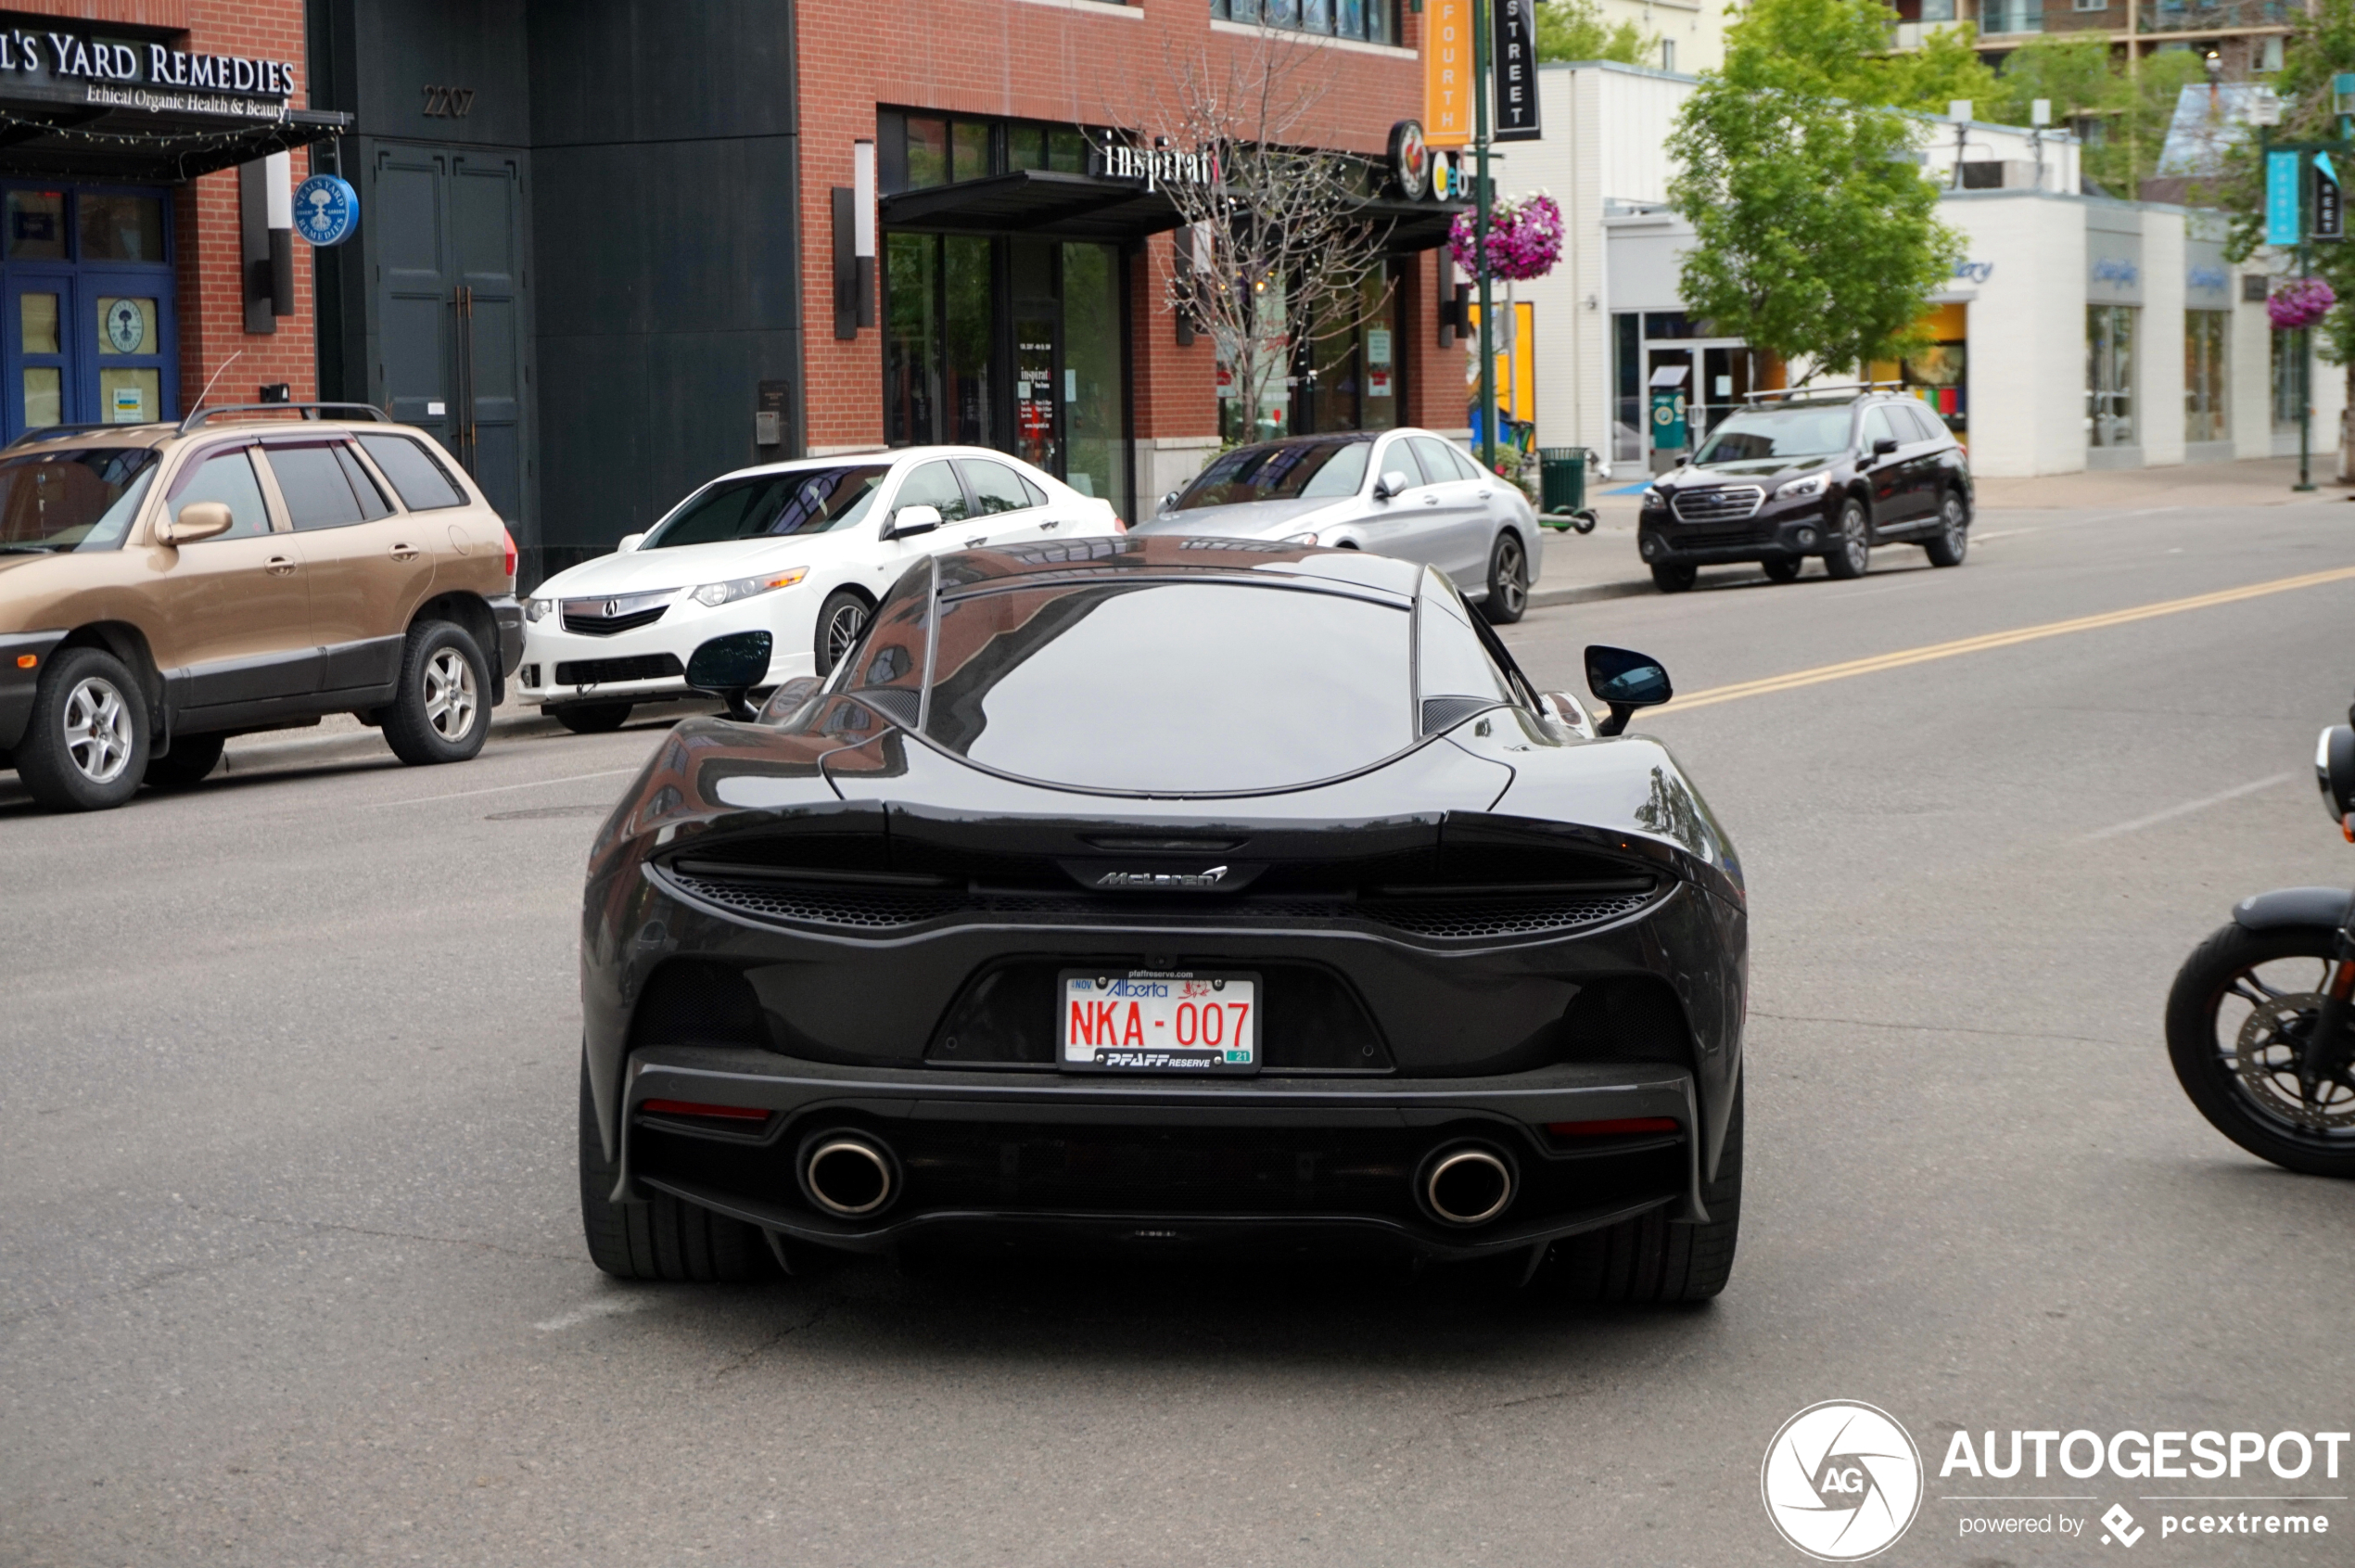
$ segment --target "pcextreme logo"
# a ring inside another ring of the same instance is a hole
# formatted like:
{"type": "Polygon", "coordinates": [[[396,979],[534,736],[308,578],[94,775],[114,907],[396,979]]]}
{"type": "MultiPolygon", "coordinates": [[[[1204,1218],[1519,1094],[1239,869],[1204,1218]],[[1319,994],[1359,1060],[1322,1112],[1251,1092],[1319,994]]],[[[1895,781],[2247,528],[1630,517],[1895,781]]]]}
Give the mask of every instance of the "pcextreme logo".
{"type": "Polygon", "coordinates": [[[1917,1449],[1904,1428],[1878,1408],[1854,1401],[1832,1400],[1808,1407],[1789,1420],[1771,1440],[1762,1469],[1762,1495],[1770,1522],[1793,1548],[1819,1561],[1848,1563],[1876,1556],[1901,1538],[1915,1519],[1922,1500],[1924,1468],[1917,1449]]]}

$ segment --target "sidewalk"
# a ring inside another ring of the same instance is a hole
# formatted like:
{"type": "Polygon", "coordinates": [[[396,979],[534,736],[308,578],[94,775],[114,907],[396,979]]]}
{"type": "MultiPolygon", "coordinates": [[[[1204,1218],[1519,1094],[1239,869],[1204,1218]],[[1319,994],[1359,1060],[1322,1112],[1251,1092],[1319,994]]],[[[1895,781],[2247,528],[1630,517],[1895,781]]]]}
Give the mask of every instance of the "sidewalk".
{"type": "MultiPolygon", "coordinates": [[[[2335,483],[2336,452],[2316,453],[2310,466],[2317,489],[2309,494],[2294,491],[2298,462],[2294,456],[2204,465],[2086,472],[2028,478],[1978,478],[1975,488],[1979,510],[2091,510],[2248,506],[2339,503],[2355,500],[2355,487],[2335,483]]],[[[1636,553],[1637,495],[1610,493],[1623,487],[1616,478],[1590,500],[1601,521],[1590,536],[1547,531],[1542,574],[1531,595],[1532,607],[1573,604],[1653,592],[1648,573],[1636,553]]]]}

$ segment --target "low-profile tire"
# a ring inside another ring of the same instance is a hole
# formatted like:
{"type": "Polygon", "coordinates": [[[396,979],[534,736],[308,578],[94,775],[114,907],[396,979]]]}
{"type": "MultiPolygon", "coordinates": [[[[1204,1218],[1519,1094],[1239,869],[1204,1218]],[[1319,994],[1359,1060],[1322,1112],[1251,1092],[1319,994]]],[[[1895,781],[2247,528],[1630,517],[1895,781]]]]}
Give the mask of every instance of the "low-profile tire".
{"type": "Polygon", "coordinates": [[[1487,574],[1487,595],[1481,607],[1484,618],[1494,624],[1514,624],[1521,618],[1527,607],[1529,580],[1527,548],[1520,537],[1510,530],[1500,531],[1494,544],[1487,574]]]}
{"type": "Polygon", "coordinates": [[[1941,503],[1939,532],[1924,543],[1929,561],[1935,567],[1949,567],[1962,565],[1967,554],[1969,516],[1959,492],[1950,490],[1945,492],[1941,503]]]}
{"type": "Polygon", "coordinates": [[[1704,1184],[1702,1198],[1711,1220],[1699,1225],[1670,1223],[1675,1205],[1663,1205],[1628,1221],[1555,1243],[1549,1263],[1555,1289],[1567,1299],[1588,1303],[1661,1304],[1703,1302],[1715,1296],[1726,1286],[1734,1262],[1739,1220],[1744,1111],[1742,1088],[1738,1084],[1715,1179],[1704,1184]]]}
{"type": "Polygon", "coordinates": [[[37,803],[54,811],[108,809],[125,804],[136,793],[146,769],[150,730],[145,699],[130,670],[110,653],[95,647],[70,647],[55,654],[38,683],[24,735],[14,750],[13,760],[23,786],[37,803]]]}
{"type": "Polygon", "coordinates": [[[1868,570],[1870,555],[1870,523],[1864,503],[1852,495],[1843,503],[1824,558],[1827,576],[1837,580],[1851,580],[1861,577],[1868,570]]]}
{"type": "Polygon", "coordinates": [[[402,762],[411,765],[429,765],[468,760],[480,752],[488,735],[490,717],[487,667],[477,644],[462,627],[444,621],[425,621],[412,627],[407,639],[395,702],[377,713],[387,744],[402,762]]]}
{"type": "Polygon", "coordinates": [[[816,624],[813,647],[814,673],[821,677],[829,676],[837,661],[857,644],[873,607],[861,593],[847,588],[835,590],[821,605],[816,624]]]}
{"type": "Polygon", "coordinates": [[[1697,580],[1698,567],[1690,564],[1659,563],[1651,566],[1650,572],[1657,590],[1664,593],[1681,593],[1691,589],[1697,580]]]}
{"type": "Polygon", "coordinates": [[[220,763],[227,737],[219,733],[176,736],[168,754],[149,757],[143,781],[148,788],[170,791],[193,787],[212,773],[220,763]]]}
{"type": "MultiPolygon", "coordinates": [[[[2166,1033],[2170,1062],[2185,1093],[2209,1123],[2242,1149],[2285,1168],[2312,1176],[2355,1178],[2355,1128],[2345,1125],[2350,1099],[2343,1079],[2336,1090],[2336,1103],[2323,1108],[2341,1123],[2336,1131],[2298,1128],[2284,1111],[2296,1090],[2275,1079],[2280,1102],[2269,1108],[2235,1070],[2242,1030],[2235,1028],[2235,1064],[2223,1061],[2218,1033],[2221,1007],[2244,975],[2260,964],[2276,963],[2301,970],[2310,962],[2315,1002],[2336,950],[2336,932],[2321,924],[2250,931],[2234,923],[2218,929],[2184,962],[2170,989],[2166,1009],[2166,1033]]],[[[2292,1015],[2311,1019],[2312,1005],[2298,1006],[2300,993],[2283,991],[2292,1015]]],[[[2236,991],[2244,1000],[2264,988],[2254,986],[2236,991]]]]}
{"type": "Polygon", "coordinates": [[[1794,580],[1801,575],[1804,563],[1804,556],[1777,556],[1765,559],[1761,563],[1762,570],[1770,581],[1778,584],[1787,584],[1794,580]]]}
{"type": "Polygon", "coordinates": [[[656,1193],[647,1205],[618,1205],[609,1198],[618,1176],[614,1163],[605,1158],[585,1059],[580,1078],[579,1164],[580,1201],[586,1243],[592,1261],[602,1271],[619,1279],[671,1281],[737,1282],[766,1278],[777,1273],[776,1262],[759,1229],[682,1202],[666,1193],[656,1193]]]}
{"type": "Polygon", "coordinates": [[[589,704],[575,703],[551,707],[546,711],[569,732],[579,734],[606,733],[617,730],[630,715],[633,705],[626,703],[609,703],[589,704]]]}

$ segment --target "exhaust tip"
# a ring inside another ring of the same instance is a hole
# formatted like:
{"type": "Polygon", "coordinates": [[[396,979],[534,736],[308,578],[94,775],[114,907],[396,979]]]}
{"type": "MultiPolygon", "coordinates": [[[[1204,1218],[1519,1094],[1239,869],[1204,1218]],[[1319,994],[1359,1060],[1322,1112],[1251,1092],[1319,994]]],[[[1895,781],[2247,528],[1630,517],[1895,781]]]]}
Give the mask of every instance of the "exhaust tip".
{"type": "Polygon", "coordinates": [[[820,1209],[836,1217],[858,1218],[879,1213],[896,1198],[898,1179],[895,1162],[885,1146],[859,1133],[834,1132],[814,1136],[805,1147],[800,1171],[804,1192],[820,1209]]]}
{"type": "Polygon", "coordinates": [[[1500,1217],[1512,1203],[1517,1188],[1517,1177],[1510,1160],[1498,1150],[1483,1144],[1461,1144],[1438,1152],[1428,1164],[1419,1189],[1425,1209],[1444,1223],[1467,1228],[1485,1224],[1500,1217]]]}

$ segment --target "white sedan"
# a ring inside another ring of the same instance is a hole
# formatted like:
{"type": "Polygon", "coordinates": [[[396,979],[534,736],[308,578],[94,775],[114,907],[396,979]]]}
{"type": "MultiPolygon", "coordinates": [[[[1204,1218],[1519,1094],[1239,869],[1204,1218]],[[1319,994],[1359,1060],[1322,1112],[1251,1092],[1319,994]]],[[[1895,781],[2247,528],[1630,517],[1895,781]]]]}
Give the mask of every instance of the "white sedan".
{"type": "Polygon", "coordinates": [[[570,567],[541,583],[528,602],[518,695],[579,733],[611,730],[625,721],[633,704],[686,695],[685,666],[695,649],[715,636],[766,630],[774,640],[764,688],[804,675],[824,675],[859,637],[874,605],[912,562],[946,551],[1112,535],[1124,527],[1110,506],[1005,453],[978,448],[925,447],[868,456],[806,460],[735,471],[694,491],[644,534],[624,537],[617,552],[570,567]]]}

